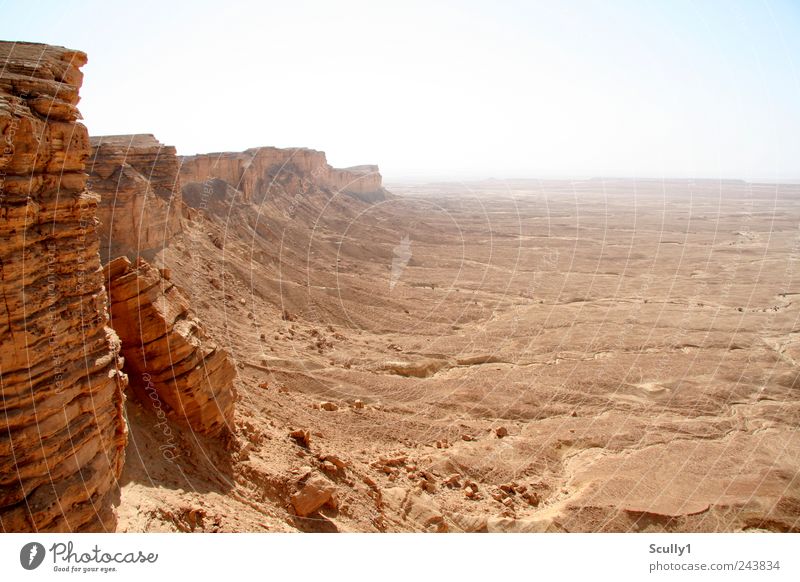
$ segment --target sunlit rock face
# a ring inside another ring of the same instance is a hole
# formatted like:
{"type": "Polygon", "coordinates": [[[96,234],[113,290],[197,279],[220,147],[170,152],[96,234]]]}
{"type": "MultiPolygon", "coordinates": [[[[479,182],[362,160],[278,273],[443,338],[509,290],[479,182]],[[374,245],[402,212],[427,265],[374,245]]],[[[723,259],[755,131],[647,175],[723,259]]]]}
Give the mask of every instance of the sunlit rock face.
{"type": "Polygon", "coordinates": [[[268,195],[271,184],[296,177],[300,188],[306,183],[338,193],[352,195],[367,201],[377,201],[385,199],[387,194],[382,185],[382,178],[376,165],[364,165],[341,169],[331,167],[328,163],[324,152],[303,148],[282,149],[271,147],[261,147],[239,152],[216,153],[182,157],[180,174],[183,183],[200,183],[214,178],[222,180],[242,193],[245,202],[253,201],[254,196],[268,195]]]}
{"type": "Polygon", "coordinates": [[[101,260],[104,264],[112,259],[123,255],[132,260],[141,257],[150,260],[181,231],[181,189],[179,175],[179,161],[174,147],[161,144],[152,134],[91,136],[92,155],[90,161],[90,189],[101,196],[98,210],[101,260]]]}
{"type": "Polygon", "coordinates": [[[80,69],[87,61],[85,53],[41,44],[0,42],[0,129],[4,137],[0,163],[0,344],[0,531],[73,531],[113,529],[115,520],[111,502],[123,464],[127,433],[123,412],[125,376],[120,370],[119,341],[108,325],[105,289],[100,265],[96,218],[98,197],[87,189],[85,168],[90,152],[89,138],[77,108],[82,77],[80,69]]]}
{"type": "Polygon", "coordinates": [[[230,356],[207,336],[202,325],[190,309],[188,299],[164,274],[141,259],[133,266],[126,257],[118,257],[105,268],[110,299],[111,323],[122,341],[122,351],[134,390],[144,402],[156,401],[169,412],[171,418],[202,434],[216,436],[232,430],[236,393],[233,385],[236,369],[230,356]]]}

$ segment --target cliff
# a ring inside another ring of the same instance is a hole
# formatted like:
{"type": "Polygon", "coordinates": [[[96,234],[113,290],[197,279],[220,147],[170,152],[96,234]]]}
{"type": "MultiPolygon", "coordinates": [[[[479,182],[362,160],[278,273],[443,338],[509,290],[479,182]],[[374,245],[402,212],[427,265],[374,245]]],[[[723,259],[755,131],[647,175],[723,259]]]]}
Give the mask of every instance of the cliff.
{"type": "Polygon", "coordinates": [[[181,210],[182,206],[179,173],[179,161],[174,147],[161,144],[153,135],[141,134],[137,135],[101,136],[91,138],[92,154],[90,166],[90,189],[101,195],[98,211],[102,263],[106,263],[117,256],[124,255],[133,260],[140,256],[150,259],[181,231],[181,210]]]}
{"type": "Polygon", "coordinates": [[[127,435],[123,412],[125,377],[120,371],[118,338],[109,328],[95,220],[98,197],[86,189],[85,163],[90,154],[89,137],[77,110],[85,53],[41,44],[0,42],[0,130],[5,137],[0,162],[0,341],[4,349],[0,350],[0,531],[72,531],[114,528],[111,496],[122,468],[127,435]]]}
{"type": "Polygon", "coordinates": [[[107,285],[111,301],[111,322],[121,339],[126,368],[133,388],[141,401],[163,411],[173,419],[188,425],[195,431],[212,437],[232,429],[234,404],[236,393],[233,382],[237,372],[227,353],[212,342],[190,310],[188,300],[180,290],[152,266],[141,260],[134,267],[126,257],[119,257],[106,266],[107,285]]]}
{"type": "Polygon", "coordinates": [[[181,157],[180,175],[183,183],[198,183],[213,178],[221,179],[242,193],[246,202],[252,201],[255,196],[268,192],[271,183],[277,179],[284,179],[288,176],[297,177],[301,183],[310,184],[335,192],[347,193],[369,202],[383,200],[387,195],[382,186],[382,179],[377,166],[369,165],[340,169],[331,167],[328,163],[324,152],[302,148],[283,149],[271,147],[262,147],[234,153],[215,153],[181,157]]]}

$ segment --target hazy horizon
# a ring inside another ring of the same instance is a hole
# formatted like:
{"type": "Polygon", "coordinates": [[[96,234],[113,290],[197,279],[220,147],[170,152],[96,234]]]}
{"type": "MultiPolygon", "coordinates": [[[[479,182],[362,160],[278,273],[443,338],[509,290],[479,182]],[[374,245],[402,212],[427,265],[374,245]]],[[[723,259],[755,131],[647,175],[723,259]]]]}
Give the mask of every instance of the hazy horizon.
{"type": "Polygon", "coordinates": [[[496,176],[459,177],[441,176],[387,176],[383,175],[383,183],[389,185],[416,185],[438,183],[448,184],[459,183],[507,182],[526,181],[561,182],[618,181],[647,182],[711,182],[730,183],[739,182],[753,184],[800,185],[800,178],[783,178],[776,180],[753,178],[749,180],[733,177],[710,177],[696,176],[690,177],[677,175],[656,177],[646,176],[615,176],[611,175],[583,176],[573,176],[553,175],[504,177],[496,176]]]}
{"type": "Polygon", "coordinates": [[[306,147],[324,151],[333,166],[378,164],[387,181],[601,177],[742,179],[747,181],[792,182],[800,179],[800,80],[793,57],[800,54],[800,7],[793,3],[579,2],[562,5],[539,3],[407,3],[389,6],[356,1],[330,5],[319,1],[272,5],[229,1],[222,12],[212,2],[108,5],[101,2],[0,2],[2,39],[60,44],[89,54],[80,107],[91,134],[151,133],[183,155],[217,151],[238,151],[257,146],[306,147]]]}

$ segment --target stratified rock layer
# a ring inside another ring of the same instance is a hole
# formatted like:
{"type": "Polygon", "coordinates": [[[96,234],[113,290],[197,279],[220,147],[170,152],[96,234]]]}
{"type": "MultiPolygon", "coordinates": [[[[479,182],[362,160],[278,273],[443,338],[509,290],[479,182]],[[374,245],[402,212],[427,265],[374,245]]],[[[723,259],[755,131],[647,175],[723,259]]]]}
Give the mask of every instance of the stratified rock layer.
{"type": "Polygon", "coordinates": [[[157,270],[141,259],[134,267],[126,257],[119,257],[106,266],[111,307],[111,322],[122,341],[122,350],[132,385],[144,402],[150,400],[171,411],[172,417],[189,425],[195,431],[212,437],[232,428],[234,404],[236,394],[233,386],[236,370],[228,355],[207,337],[202,327],[190,311],[188,301],[181,291],[157,270]]]}
{"type": "Polygon", "coordinates": [[[96,222],[97,196],[86,190],[85,163],[90,153],[88,136],[76,109],[85,53],[40,44],[0,42],[0,131],[5,136],[0,161],[0,335],[3,348],[0,352],[0,531],[71,531],[113,528],[110,495],[121,472],[127,435],[123,412],[125,377],[120,371],[118,359],[119,341],[107,325],[106,295],[99,261],[96,222]]]}
{"type": "Polygon", "coordinates": [[[382,178],[376,165],[364,165],[341,169],[331,167],[328,163],[324,152],[303,148],[282,149],[271,147],[262,147],[239,152],[216,153],[182,157],[181,176],[183,183],[203,182],[212,178],[221,179],[243,193],[245,202],[251,201],[255,195],[267,192],[274,181],[285,181],[289,176],[298,178],[300,190],[313,186],[352,195],[369,202],[383,200],[387,195],[382,186],[382,178]]]}
{"type": "Polygon", "coordinates": [[[91,138],[92,151],[90,188],[101,196],[98,212],[102,262],[106,263],[117,256],[124,255],[133,260],[140,256],[149,259],[181,231],[181,199],[179,173],[179,161],[174,147],[161,144],[152,134],[101,136],[91,138]]]}

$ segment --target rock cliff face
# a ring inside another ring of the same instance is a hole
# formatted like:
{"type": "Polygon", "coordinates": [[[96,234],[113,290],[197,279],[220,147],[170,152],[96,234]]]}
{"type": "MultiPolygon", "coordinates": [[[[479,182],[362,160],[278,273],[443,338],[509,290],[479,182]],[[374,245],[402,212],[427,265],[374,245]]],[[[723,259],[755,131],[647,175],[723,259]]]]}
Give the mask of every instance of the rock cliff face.
{"type": "Polygon", "coordinates": [[[111,301],[111,322],[122,341],[122,349],[132,386],[142,400],[168,412],[170,417],[189,425],[195,431],[212,437],[232,429],[235,394],[233,382],[237,372],[227,353],[212,343],[190,310],[188,301],[181,291],[156,269],[141,259],[134,267],[126,257],[119,257],[106,266],[107,285],[111,301]]]}
{"type": "Polygon", "coordinates": [[[304,148],[286,149],[264,147],[233,153],[216,153],[181,157],[181,174],[183,183],[203,182],[211,178],[219,178],[243,193],[245,203],[251,201],[254,195],[268,191],[270,184],[277,179],[285,179],[287,175],[297,177],[300,181],[333,191],[347,193],[368,201],[377,201],[386,198],[386,192],[382,186],[382,179],[377,166],[367,165],[341,169],[331,167],[327,162],[324,152],[304,148]]]}
{"type": "Polygon", "coordinates": [[[328,180],[331,189],[349,193],[368,202],[373,202],[385,199],[386,193],[382,186],[382,178],[377,165],[361,165],[340,169],[333,169],[328,180]]]}
{"type": "Polygon", "coordinates": [[[179,163],[174,147],[161,144],[153,135],[140,134],[136,135],[102,136],[91,138],[92,151],[90,188],[101,196],[98,212],[102,262],[106,263],[117,256],[124,255],[133,260],[140,256],[149,260],[177,234],[181,231],[181,196],[179,174],[179,163]]]}
{"type": "Polygon", "coordinates": [[[123,413],[125,377],[120,371],[118,338],[109,328],[95,217],[98,198],[86,189],[85,163],[91,152],[86,128],[78,122],[78,92],[83,78],[79,68],[87,62],[85,53],[37,44],[0,42],[0,129],[4,138],[0,167],[0,343],[0,531],[72,531],[114,528],[110,498],[122,468],[127,433],[123,413]]]}

